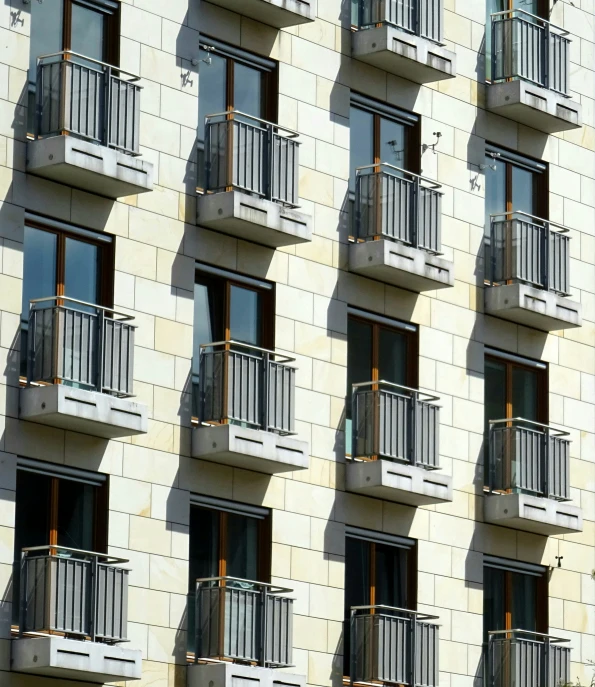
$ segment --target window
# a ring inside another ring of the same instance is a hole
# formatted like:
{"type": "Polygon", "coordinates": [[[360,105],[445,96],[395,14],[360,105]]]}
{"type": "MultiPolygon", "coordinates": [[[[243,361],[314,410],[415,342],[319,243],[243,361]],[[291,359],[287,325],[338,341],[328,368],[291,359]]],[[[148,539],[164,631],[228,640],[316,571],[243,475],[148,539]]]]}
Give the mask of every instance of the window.
{"type": "MultiPolygon", "coordinates": [[[[352,606],[384,605],[400,609],[415,610],[417,593],[416,584],[417,559],[415,541],[411,539],[395,537],[356,528],[347,527],[346,542],[345,579],[344,666],[344,673],[349,676],[350,658],[350,620],[352,606]]],[[[383,609],[383,613],[391,613],[383,609]]]]}
{"type": "MultiPolygon", "coordinates": [[[[95,473],[88,473],[70,468],[50,467],[32,460],[19,459],[17,474],[14,555],[13,598],[18,599],[19,574],[22,548],[28,547],[54,545],[87,551],[107,553],[108,509],[108,482],[105,476],[95,473]]],[[[17,622],[19,606],[17,602],[13,606],[13,621],[17,622]]]]}
{"type": "Polygon", "coordinates": [[[486,556],[484,567],[484,641],[488,642],[489,632],[517,629],[533,632],[548,633],[548,595],[546,569],[541,566],[522,563],[486,556]]]}
{"type": "Polygon", "coordinates": [[[36,77],[38,57],[55,53],[65,50],[70,50],[85,57],[114,65],[118,65],[119,27],[119,3],[114,0],[44,0],[31,3],[31,27],[29,81],[29,131],[32,132],[34,127],[36,77]]]}

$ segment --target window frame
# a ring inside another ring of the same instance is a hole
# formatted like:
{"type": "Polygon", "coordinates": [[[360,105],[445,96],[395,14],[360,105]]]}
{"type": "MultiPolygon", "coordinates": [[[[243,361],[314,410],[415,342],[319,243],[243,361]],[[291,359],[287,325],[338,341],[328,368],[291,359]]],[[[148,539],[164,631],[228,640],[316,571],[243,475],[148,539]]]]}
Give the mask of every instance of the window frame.
{"type": "Polygon", "coordinates": [[[77,2],[77,0],[63,0],[64,4],[63,9],[62,34],[63,38],[62,43],[62,50],[71,50],[72,40],[72,7],[77,4],[88,7],[96,11],[104,14],[105,37],[104,50],[104,62],[113,66],[118,66],[119,60],[120,16],[121,14],[119,2],[117,8],[110,12],[107,7],[101,8],[101,1],[97,2],[93,0],[86,0],[82,3],[77,2]]]}

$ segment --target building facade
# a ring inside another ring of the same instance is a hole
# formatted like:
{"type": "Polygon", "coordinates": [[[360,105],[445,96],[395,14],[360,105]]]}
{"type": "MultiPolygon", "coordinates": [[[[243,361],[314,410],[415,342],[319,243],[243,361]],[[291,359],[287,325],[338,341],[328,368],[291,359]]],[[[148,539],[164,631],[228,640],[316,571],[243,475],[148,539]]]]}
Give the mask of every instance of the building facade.
{"type": "Polygon", "coordinates": [[[541,687],[592,682],[595,657],[595,11],[592,0],[3,0],[0,4],[0,525],[0,686],[31,687],[114,683],[158,687],[227,687],[238,682],[322,687],[369,682],[430,687],[541,687]]]}

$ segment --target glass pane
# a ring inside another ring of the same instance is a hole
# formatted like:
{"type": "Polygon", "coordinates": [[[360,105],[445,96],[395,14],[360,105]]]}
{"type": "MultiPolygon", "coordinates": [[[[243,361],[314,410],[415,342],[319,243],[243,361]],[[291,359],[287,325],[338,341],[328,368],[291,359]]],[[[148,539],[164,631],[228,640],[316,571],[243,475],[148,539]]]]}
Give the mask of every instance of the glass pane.
{"type": "Polygon", "coordinates": [[[347,397],[351,397],[352,385],[358,383],[371,381],[372,377],[372,325],[349,317],[348,324],[347,397]]]}
{"type": "Polygon", "coordinates": [[[516,212],[524,212],[535,215],[536,214],[535,191],[535,174],[532,172],[523,168],[512,166],[512,209],[516,212]]]}
{"type": "MultiPolygon", "coordinates": [[[[65,275],[65,295],[78,300],[93,304],[98,304],[99,278],[99,249],[96,245],[70,238],[66,238],[65,275]]],[[[76,305],[77,308],[93,311],[93,308],[84,308],[84,306],[76,305]]]]}
{"type": "Polygon", "coordinates": [[[488,632],[493,631],[505,630],[505,571],[487,566],[484,569],[484,641],[488,641],[488,632]]]}
{"type": "Polygon", "coordinates": [[[345,577],[344,648],[343,646],[344,660],[344,674],[349,676],[350,662],[350,610],[352,606],[365,605],[370,604],[370,544],[363,540],[347,537],[346,542],[345,577]]]}
{"type": "Polygon", "coordinates": [[[536,371],[514,366],[512,372],[512,411],[513,417],[519,417],[533,421],[538,421],[538,380],[536,371]]]}
{"type": "Polygon", "coordinates": [[[400,168],[405,168],[407,163],[406,152],[406,128],[403,124],[387,119],[381,118],[380,123],[380,161],[387,163],[400,168]]]}
{"type": "Polygon", "coordinates": [[[259,542],[259,523],[257,519],[241,515],[229,513],[227,517],[228,524],[227,541],[227,575],[247,580],[258,580],[259,542]]]}
{"type": "Polygon", "coordinates": [[[215,342],[223,336],[220,330],[220,312],[224,305],[217,297],[220,291],[214,284],[196,283],[194,291],[194,314],[193,337],[194,342],[193,351],[193,373],[198,375],[199,367],[200,345],[215,342]]]}
{"type": "Polygon", "coordinates": [[[226,70],[228,61],[224,58],[200,49],[199,56],[200,61],[199,86],[199,106],[198,141],[204,141],[205,121],[205,116],[223,112],[227,109],[226,94],[227,83],[226,70]],[[204,61],[209,58],[210,62],[204,61]]]}
{"type": "Polygon", "coordinates": [[[485,364],[485,387],[484,391],[485,401],[485,420],[486,432],[489,426],[489,420],[505,419],[506,415],[506,365],[502,363],[486,357],[485,364]]]}
{"type": "MultiPolygon", "coordinates": [[[[540,0],[513,0],[513,9],[521,9],[532,14],[539,16],[539,10],[540,0]]],[[[499,1],[503,3],[503,0],[499,1]]]]}
{"type": "Polygon", "coordinates": [[[521,629],[534,632],[537,630],[536,613],[537,615],[537,586],[538,578],[533,576],[520,573],[512,573],[512,607],[511,620],[513,629],[521,629]]]}
{"type": "Polygon", "coordinates": [[[230,321],[230,333],[233,340],[257,346],[262,346],[261,323],[262,296],[258,292],[238,286],[232,285],[231,290],[230,321]]]}
{"type": "Polygon", "coordinates": [[[402,385],[406,385],[407,381],[407,337],[402,333],[393,330],[381,328],[379,334],[379,379],[402,385]]]}
{"type": "Polygon", "coordinates": [[[95,498],[96,488],[91,485],[69,480],[59,480],[58,512],[58,545],[89,551],[93,551],[94,547],[95,515],[95,498]]]}
{"type": "MultiPolygon", "coordinates": [[[[24,237],[24,263],[23,270],[24,274],[22,298],[22,320],[27,323],[29,319],[29,304],[32,299],[56,296],[57,235],[49,232],[27,226],[25,226],[24,237]]],[[[54,305],[50,301],[46,307],[54,305]]]]}
{"type": "Polygon", "coordinates": [[[407,608],[408,601],[407,596],[407,560],[408,552],[404,549],[388,545],[376,544],[376,559],[375,563],[376,573],[376,604],[382,604],[402,608],[407,608]]]}
{"type": "Polygon", "coordinates": [[[355,179],[356,175],[355,171],[357,167],[368,165],[374,162],[374,137],[373,126],[374,118],[371,113],[352,106],[350,110],[350,170],[349,191],[355,192],[355,179]]]}
{"type": "Polygon", "coordinates": [[[246,114],[260,118],[264,118],[263,103],[263,75],[261,71],[240,63],[234,63],[234,109],[246,114]]]}
{"type": "Polygon", "coordinates": [[[63,0],[45,0],[41,3],[36,1],[30,4],[31,16],[30,56],[29,69],[29,82],[34,85],[36,81],[36,61],[39,56],[51,54],[62,51],[63,45],[63,0]]]}
{"type": "MultiPolygon", "coordinates": [[[[105,14],[94,10],[88,7],[72,3],[72,12],[71,47],[72,51],[93,59],[100,61],[104,61],[106,56],[105,51],[105,14]]],[[[92,66],[91,62],[88,66],[92,66]]]]}
{"type": "Polygon", "coordinates": [[[486,236],[490,236],[490,216],[494,214],[506,212],[506,163],[486,155],[485,162],[486,166],[485,173],[485,189],[486,193],[485,210],[486,214],[485,219],[486,236]]]}

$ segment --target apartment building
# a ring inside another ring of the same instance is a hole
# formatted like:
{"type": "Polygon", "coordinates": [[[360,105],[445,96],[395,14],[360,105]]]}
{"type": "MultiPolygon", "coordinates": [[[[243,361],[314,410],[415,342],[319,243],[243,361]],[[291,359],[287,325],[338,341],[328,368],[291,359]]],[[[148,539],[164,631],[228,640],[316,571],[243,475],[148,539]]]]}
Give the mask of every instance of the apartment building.
{"type": "Polygon", "coordinates": [[[0,0],[0,686],[63,687],[93,683],[161,687],[335,687],[366,683],[423,687],[548,687],[592,684],[595,656],[595,5],[582,0],[0,0]]]}

